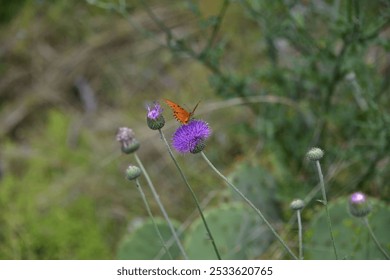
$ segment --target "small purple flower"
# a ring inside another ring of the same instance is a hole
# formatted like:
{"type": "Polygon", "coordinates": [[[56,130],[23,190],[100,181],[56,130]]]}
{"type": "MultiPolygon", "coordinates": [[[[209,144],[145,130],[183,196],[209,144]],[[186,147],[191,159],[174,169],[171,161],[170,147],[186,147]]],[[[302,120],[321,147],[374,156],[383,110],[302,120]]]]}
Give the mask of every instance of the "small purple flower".
{"type": "Polygon", "coordinates": [[[172,145],[178,152],[183,153],[189,153],[187,152],[196,153],[202,151],[205,146],[205,141],[211,134],[211,130],[208,124],[201,120],[191,120],[187,125],[183,125],[178,128],[174,134],[172,138],[172,145]]]}
{"type": "Polygon", "coordinates": [[[157,120],[161,115],[163,111],[163,110],[159,103],[155,102],[153,106],[154,107],[152,107],[148,105],[147,108],[148,112],[146,117],[152,120],[157,120]]]}
{"type": "Polygon", "coordinates": [[[350,196],[349,201],[349,210],[350,212],[353,216],[361,218],[367,216],[371,211],[371,206],[368,202],[366,196],[366,195],[361,192],[355,192],[350,196]]]}
{"type": "Polygon", "coordinates": [[[353,193],[350,197],[350,202],[354,204],[360,204],[365,202],[366,200],[366,196],[361,192],[357,192],[353,193]]]}
{"type": "Polygon", "coordinates": [[[153,106],[147,106],[148,113],[147,114],[147,125],[153,130],[157,130],[162,128],[165,124],[165,120],[162,114],[163,110],[159,103],[155,101],[153,106]]]}

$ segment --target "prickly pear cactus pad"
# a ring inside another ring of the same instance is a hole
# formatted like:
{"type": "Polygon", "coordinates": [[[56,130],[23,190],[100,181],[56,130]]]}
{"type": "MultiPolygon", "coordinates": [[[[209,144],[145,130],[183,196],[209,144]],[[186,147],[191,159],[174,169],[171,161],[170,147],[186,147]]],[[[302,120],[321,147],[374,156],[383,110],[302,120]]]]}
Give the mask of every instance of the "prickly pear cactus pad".
{"type": "MultiPolygon", "coordinates": [[[[118,248],[117,255],[117,259],[140,260],[165,259],[170,259],[170,258],[165,251],[156,232],[155,228],[151,220],[149,219],[143,222],[131,232],[124,236],[118,248]]],[[[171,244],[168,242],[171,238],[172,234],[169,227],[163,219],[155,219],[158,227],[167,245],[171,244]]],[[[174,242],[171,247],[168,246],[173,259],[177,259],[179,256],[179,250],[174,242]]]]}
{"type": "MultiPolygon", "coordinates": [[[[379,250],[370,236],[367,228],[361,219],[352,216],[348,210],[348,202],[347,197],[328,204],[333,230],[335,242],[338,253],[340,259],[350,259],[354,260],[363,259],[384,259],[383,255],[379,250]]],[[[303,243],[305,259],[335,259],[330,237],[329,229],[327,223],[325,209],[319,209],[320,212],[312,218],[312,222],[308,225],[303,243]]],[[[376,199],[370,198],[370,202],[372,206],[372,211],[367,217],[374,233],[384,249],[390,253],[390,207],[384,203],[376,199]]]]}
{"type": "MultiPolygon", "coordinates": [[[[237,186],[244,195],[251,199],[252,203],[257,207],[261,209],[268,219],[274,220],[278,220],[280,215],[275,197],[277,187],[275,180],[269,172],[258,165],[254,165],[247,162],[243,162],[236,166],[235,171],[229,175],[229,179],[237,186]]],[[[238,197],[232,190],[232,198],[238,201],[242,201],[240,197],[238,197]]]]}
{"type": "MultiPolygon", "coordinates": [[[[253,211],[241,203],[234,203],[232,204],[224,204],[216,208],[205,212],[204,214],[219,251],[221,255],[222,259],[252,259],[260,256],[269,246],[273,238],[268,229],[253,211]]],[[[201,219],[197,219],[191,226],[186,234],[184,245],[190,259],[216,259],[216,255],[213,249],[201,219]]]]}

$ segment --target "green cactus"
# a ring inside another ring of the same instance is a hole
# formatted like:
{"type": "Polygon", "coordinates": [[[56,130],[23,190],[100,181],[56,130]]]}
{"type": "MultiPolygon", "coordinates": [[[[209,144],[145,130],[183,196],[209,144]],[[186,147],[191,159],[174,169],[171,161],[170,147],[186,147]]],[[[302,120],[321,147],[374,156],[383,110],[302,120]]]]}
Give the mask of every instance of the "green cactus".
{"type": "MultiPolygon", "coordinates": [[[[247,162],[243,162],[236,166],[235,171],[228,177],[240,190],[246,197],[248,197],[257,208],[261,209],[265,216],[272,221],[277,221],[281,218],[275,198],[276,183],[272,176],[264,169],[261,166],[252,164],[247,162]]],[[[242,199],[233,192],[231,192],[233,198],[237,201],[242,201],[242,199]]]]}
{"type": "MultiPolygon", "coordinates": [[[[340,259],[384,259],[383,255],[379,250],[370,236],[368,230],[361,219],[351,216],[348,211],[348,200],[344,198],[328,204],[334,235],[337,251],[340,259]]],[[[333,259],[335,258],[330,239],[328,226],[327,225],[325,211],[323,210],[314,217],[306,232],[304,240],[304,249],[305,259],[333,259]]],[[[371,198],[372,211],[367,218],[377,238],[386,251],[390,251],[390,207],[378,200],[371,198]]]]}
{"type": "MultiPolygon", "coordinates": [[[[117,255],[117,259],[127,259],[132,260],[136,259],[140,260],[163,259],[170,259],[169,255],[165,251],[164,247],[161,243],[151,219],[147,219],[130,233],[124,236],[118,247],[117,255]]],[[[155,218],[156,223],[165,241],[173,259],[177,259],[181,253],[175,243],[170,247],[170,240],[172,236],[170,229],[165,220],[159,218],[155,218]]]]}
{"type": "MultiPolygon", "coordinates": [[[[222,259],[252,259],[261,255],[268,247],[273,237],[268,230],[253,211],[241,203],[236,203],[232,204],[224,204],[217,208],[205,212],[204,214],[221,255],[222,259]]],[[[186,234],[184,245],[190,259],[217,259],[202,222],[199,218],[191,226],[186,234]]]]}

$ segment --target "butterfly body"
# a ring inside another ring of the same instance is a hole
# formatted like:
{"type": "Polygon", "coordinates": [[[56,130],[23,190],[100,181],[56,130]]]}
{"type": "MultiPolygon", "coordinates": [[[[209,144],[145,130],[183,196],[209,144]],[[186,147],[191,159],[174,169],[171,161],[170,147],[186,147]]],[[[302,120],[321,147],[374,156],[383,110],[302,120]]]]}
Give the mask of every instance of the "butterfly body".
{"type": "Polygon", "coordinates": [[[199,101],[191,112],[189,112],[176,103],[168,99],[164,98],[163,98],[165,103],[172,109],[174,118],[178,121],[183,124],[188,124],[188,123],[191,119],[196,109],[199,104],[199,101]]]}

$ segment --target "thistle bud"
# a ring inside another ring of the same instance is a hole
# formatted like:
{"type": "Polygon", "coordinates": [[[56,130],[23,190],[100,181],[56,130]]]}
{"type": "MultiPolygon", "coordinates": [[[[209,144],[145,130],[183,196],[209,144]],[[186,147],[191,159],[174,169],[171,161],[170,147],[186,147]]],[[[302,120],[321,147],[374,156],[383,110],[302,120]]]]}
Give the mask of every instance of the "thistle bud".
{"type": "Polygon", "coordinates": [[[303,200],[299,199],[296,199],[292,201],[290,205],[290,208],[296,211],[299,210],[303,209],[305,205],[303,200]]]}
{"type": "Polygon", "coordinates": [[[131,165],[127,168],[126,173],[126,178],[129,180],[133,180],[137,178],[141,175],[141,171],[139,167],[131,165]]]}
{"type": "Polygon", "coordinates": [[[370,213],[371,209],[371,205],[368,203],[366,195],[361,192],[355,192],[350,196],[349,201],[349,210],[350,212],[353,216],[361,218],[366,216],[370,213]]]}
{"type": "Polygon", "coordinates": [[[320,148],[314,147],[315,148],[311,148],[307,153],[306,156],[309,160],[313,161],[317,161],[321,159],[323,157],[324,153],[320,148]]]}

